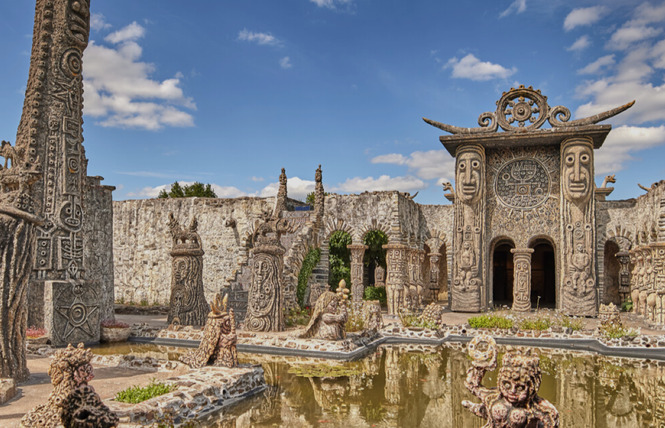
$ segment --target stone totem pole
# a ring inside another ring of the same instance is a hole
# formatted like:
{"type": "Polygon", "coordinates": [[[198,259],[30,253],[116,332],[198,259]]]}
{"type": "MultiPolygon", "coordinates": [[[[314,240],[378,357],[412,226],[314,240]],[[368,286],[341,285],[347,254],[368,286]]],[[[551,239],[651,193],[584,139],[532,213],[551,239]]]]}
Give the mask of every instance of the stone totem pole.
{"type": "Polygon", "coordinates": [[[288,222],[281,218],[282,211],[286,210],[287,188],[287,180],[284,167],[279,178],[280,183],[272,216],[259,225],[253,234],[253,242],[254,246],[252,250],[253,260],[252,282],[249,289],[247,312],[245,320],[245,328],[252,331],[283,331],[285,327],[283,313],[284,302],[283,289],[283,256],[285,251],[280,242],[281,235],[287,231],[288,222]]]}
{"type": "Polygon", "coordinates": [[[88,0],[37,0],[30,69],[23,112],[17,133],[16,150],[25,156],[25,163],[43,163],[43,176],[35,183],[33,196],[42,206],[44,224],[37,230],[34,269],[30,283],[36,297],[44,296],[44,323],[54,346],[62,346],[68,343],[95,342],[99,340],[100,313],[106,296],[85,277],[84,253],[87,243],[82,229],[86,220],[85,195],[87,179],[87,160],[84,153],[82,130],[82,54],[88,43],[90,13],[88,0]]]}
{"type": "Polygon", "coordinates": [[[388,311],[389,316],[398,314],[400,309],[405,305],[405,295],[408,291],[406,283],[406,265],[408,246],[398,243],[389,243],[382,246],[386,251],[386,262],[387,266],[385,286],[386,290],[388,311]]]}
{"type": "Polygon", "coordinates": [[[593,142],[590,138],[578,137],[565,140],[561,145],[561,216],[561,242],[563,258],[561,271],[563,280],[562,287],[562,308],[568,315],[594,316],[597,310],[596,295],[595,264],[594,252],[595,238],[595,201],[593,197],[594,181],[593,142]]]}
{"type": "Polygon", "coordinates": [[[513,256],[515,273],[514,274],[513,301],[512,310],[519,311],[525,312],[530,311],[531,307],[531,256],[534,251],[532,248],[518,249],[512,248],[511,252],[513,256]]]}
{"type": "Polygon", "coordinates": [[[173,242],[171,254],[172,258],[172,277],[170,303],[169,311],[167,320],[169,324],[200,326],[205,324],[209,310],[205,297],[203,283],[203,258],[204,252],[202,248],[201,238],[197,232],[198,223],[195,216],[188,228],[182,228],[171,212],[169,218],[169,227],[173,242]]]}
{"type": "Polygon", "coordinates": [[[459,147],[456,154],[456,171],[455,238],[453,242],[455,262],[453,266],[452,302],[451,309],[457,311],[479,312],[482,308],[481,289],[485,275],[484,274],[482,251],[485,208],[485,152],[484,147],[474,144],[459,147]]]}
{"type": "Polygon", "coordinates": [[[364,274],[364,268],[363,259],[365,251],[368,247],[368,246],[361,244],[352,244],[346,246],[350,251],[350,263],[351,285],[352,302],[357,303],[362,302],[364,290],[363,278],[364,274]]]}

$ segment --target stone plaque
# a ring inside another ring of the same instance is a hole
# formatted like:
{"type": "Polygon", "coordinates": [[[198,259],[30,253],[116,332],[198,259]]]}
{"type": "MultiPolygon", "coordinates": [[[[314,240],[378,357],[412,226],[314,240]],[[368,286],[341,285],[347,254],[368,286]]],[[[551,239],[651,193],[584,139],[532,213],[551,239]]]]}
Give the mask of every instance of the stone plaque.
{"type": "Polygon", "coordinates": [[[100,298],[94,288],[82,282],[56,281],[45,281],[45,324],[54,346],[65,346],[70,343],[75,344],[82,342],[87,344],[99,342],[100,332],[100,317],[99,304],[100,298]]]}
{"type": "Polygon", "coordinates": [[[535,159],[515,159],[504,164],[500,169],[496,176],[495,191],[499,201],[509,207],[519,209],[530,209],[538,206],[546,201],[550,193],[550,177],[544,165],[535,159]]]}

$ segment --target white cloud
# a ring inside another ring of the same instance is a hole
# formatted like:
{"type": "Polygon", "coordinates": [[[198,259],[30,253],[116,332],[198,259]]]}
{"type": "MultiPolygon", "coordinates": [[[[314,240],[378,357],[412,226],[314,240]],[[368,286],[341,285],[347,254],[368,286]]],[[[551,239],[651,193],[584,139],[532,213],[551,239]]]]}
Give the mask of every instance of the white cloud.
{"type": "Polygon", "coordinates": [[[627,25],[622,27],[615,32],[607,44],[607,48],[618,50],[625,50],[635,43],[652,38],[662,33],[662,28],[656,28],[644,25],[635,26],[631,25],[627,25]]]}
{"type": "MultiPolygon", "coordinates": [[[[128,197],[147,198],[156,198],[162,190],[170,191],[172,184],[165,184],[153,187],[144,187],[138,191],[126,193],[128,197]]],[[[211,186],[218,198],[234,198],[248,195],[247,193],[233,186],[222,186],[215,184],[211,184],[211,186]]],[[[178,181],[181,186],[192,185],[195,181],[178,181]]]]}
{"type": "Polygon", "coordinates": [[[252,176],[250,179],[255,182],[261,182],[265,180],[263,179],[265,178],[261,177],[252,176]]]}
{"type": "Polygon", "coordinates": [[[508,69],[500,65],[489,62],[482,62],[472,54],[468,54],[460,60],[455,57],[451,58],[443,68],[452,68],[452,78],[464,78],[477,81],[483,81],[498,78],[506,78],[515,73],[518,69],[514,68],[508,69]]]}
{"type": "Polygon", "coordinates": [[[580,51],[585,49],[590,46],[591,42],[589,40],[588,36],[584,35],[577,39],[570,47],[566,48],[567,50],[572,51],[580,51]]]}
{"type": "Polygon", "coordinates": [[[563,27],[567,32],[579,26],[591,25],[601,19],[608,10],[602,6],[593,6],[595,7],[580,8],[572,10],[567,16],[564,21],[563,27]]]}
{"type": "Polygon", "coordinates": [[[615,62],[615,55],[607,55],[597,59],[597,60],[589,64],[583,68],[577,71],[580,74],[595,74],[599,72],[602,68],[612,66],[615,62]]]}
{"type": "Polygon", "coordinates": [[[105,30],[111,28],[111,24],[107,23],[103,14],[97,13],[92,13],[90,19],[90,25],[93,30],[97,31],[101,30],[105,30]]]}
{"type": "Polygon", "coordinates": [[[510,4],[508,8],[503,11],[499,16],[499,18],[502,18],[511,14],[514,12],[517,14],[523,13],[526,9],[526,0],[515,0],[510,4]]]}
{"type": "Polygon", "coordinates": [[[105,41],[115,44],[131,41],[135,41],[145,36],[145,28],[140,25],[135,21],[123,28],[106,36],[105,41]]]}
{"type": "Polygon", "coordinates": [[[263,45],[276,46],[282,43],[276,38],[272,35],[268,33],[257,33],[249,31],[246,29],[242,29],[238,34],[237,39],[241,41],[246,41],[263,45]]]}
{"type": "Polygon", "coordinates": [[[422,179],[426,180],[448,178],[454,174],[454,159],[444,150],[432,150],[428,151],[417,151],[413,152],[407,157],[400,154],[389,154],[377,156],[371,159],[371,164],[384,163],[408,166],[410,171],[414,171],[416,176],[422,179]]]}
{"type": "MultiPolygon", "coordinates": [[[[289,198],[296,199],[304,201],[307,195],[315,190],[315,181],[303,180],[298,177],[289,177],[287,181],[287,193],[289,198]]],[[[279,188],[279,182],[275,182],[267,185],[259,192],[259,196],[266,197],[275,196],[279,188]]]]}
{"type": "Polygon", "coordinates": [[[353,2],[351,1],[353,0],[310,0],[311,2],[316,4],[317,6],[332,9],[336,9],[337,5],[348,5],[353,2]]]}
{"type": "Polygon", "coordinates": [[[157,130],[167,126],[185,127],[194,125],[192,115],[181,108],[195,110],[196,106],[192,99],[184,95],[181,85],[182,74],[178,73],[172,78],[159,81],[150,77],[157,70],[153,64],[140,61],[143,49],[135,40],[144,34],[144,30],[136,22],[108,36],[105,40],[111,40],[118,46],[112,47],[103,46],[91,41],[84,53],[84,86],[85,92],[84,113],[98,119],[100,126],[136,128],[151,130],[157,130]]]}
{"type": "Polygon", "coordinates": [[[284,69],[288,69],[292,67],[292,63],[290,61],[290,57],[287,56],[280,59],[279,64],[280,62],[280,67],[284,69]]]}
{"type": "Polygon", "coordinates": [[[655,127],[621,126],[611,131],[602,147],[595,153],[595,169],[596,175],[603,175],[617,172],[623,169],[626,162],[634,159],[632,153],[645,149],[654,147],[665,144],[665,125],[655,127]]]}
{"type": "Polygon", "coordinates": [[[334,187],[332,190],[352,193],[360,193],[366,191],[386,191],[393,190],[410,192],[422,189],[428,186],[420,179],[411,176],[393,177],[387,175],[383,175],[375,179],[372,177],[361,178],[361,177],[350,178],[334,187]]]}

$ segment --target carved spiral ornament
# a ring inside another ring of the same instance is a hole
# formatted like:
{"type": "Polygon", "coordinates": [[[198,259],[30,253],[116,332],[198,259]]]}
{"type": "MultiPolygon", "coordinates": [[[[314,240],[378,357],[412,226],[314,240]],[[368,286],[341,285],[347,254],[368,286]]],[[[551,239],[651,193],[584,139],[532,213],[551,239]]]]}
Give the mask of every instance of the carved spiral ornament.
{"type": "Polygon", "coordinates": [[[540,128],[545,122],[549,115],[549,107],[547,103],[547,97],[543,96],[539,90],[535,90],[521,86],[506,93],[497,101],[497,114],[498,124],[503,129],[507,131],[515,130],[516,126],[528,130],[540,128]]]}
{"type": "Polygon", "coordinates": [[[67,76],[71,78],[75,77],[81,74],[82,70],[82,60],[81,55],[78,49],[68,49],[62,57],[61,66],[63,73],[67,76]]]}

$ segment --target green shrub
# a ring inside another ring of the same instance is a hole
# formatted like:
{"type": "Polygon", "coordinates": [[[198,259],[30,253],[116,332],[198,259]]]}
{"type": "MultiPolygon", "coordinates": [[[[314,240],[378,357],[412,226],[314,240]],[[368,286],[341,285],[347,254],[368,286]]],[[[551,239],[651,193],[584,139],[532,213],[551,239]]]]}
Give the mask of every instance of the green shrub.
{"type": "Polygon", "coordinates": [[[628,299],[621,304],[621,311],[628,312],[632,311],[634,305],[631,299],[628,299]]]}
{"type": "Polygon", "coordinates": [[[578,331],[582,329],[583,327],[583,323],[582,319],[578,318],[572,318],[568,316],[564,315],[563,317],[562,315],[560,322],[560,326],[565,328],[569,328],[573,331],[578,331]]]}
{"type": "Polygon", "coordinates": [[[298,325],[305,326],[308,324],[311,317],[310,308],[306,307],[304,308],[293,308],[289,310],[285,310],[285,325],[288,327],[292,327],[298,325]]]}
{"type": "Polygon", "coordinates": [[[364,330],[364,319],[361,311],[356,311],[352,309],[348,312],[348,318],[345,327],[345,332],[356,332],[364,330]]]}
{"type": "Polygon", "coordinates": [[[468,323],[473,328],[492,328],[509,329],[513,327],[513,320],[502,316],[494,315],[489,315],[485,314],[478,316],[469,318],[468,323]]]}
{"type": "Polygon", "coordinates": [[[601,326],[600,331],[606,338],[611,339],[617,339],[625,337],[633,337],[637,336],[638,332],[631,328],[626,328],[621,325],[615,324],[611,324],[609,325],[601,326]]]}
{"type": "Polygon", "coordinates": [[[305,305],[304,299],[307,286],[308,280],[314,268],[320,262],[320,249],[316,248],[309,251],[305,257],[302,263],[301,269],[298,276],[298,282],[296,294],[298,304],[302,309],[305,305]]]}
{"type": "Polygon", "coordinates": [[[371,286],[364,289],[364,300],[379,300],[380,304],[385,306],[387,303],[387,298],[386,291],[385,287],[375,287],[371,286]]]}
{"type": "Polygon", "coordinates": [[[348,286],[351,284],[350,275],[350,250],[346,247],[352,243],[351,235],[347,232],[337,230],[331,234],[329,241],[329,261],[330,265],[329,276],[329,283],[331,291],[336,291],[338,285],[341,279],[345,280],[348,286]]]}
{"type": "Polygon", "coordinates": [[[437,330],[439,327],[435,321],[431,320],[424,320],[418,315],[412,312],[408,311],[400,311],[398,314],[403,326],[406,327],[410,327],[423,328],[437,330]]]}
{"type": "Polygon", "coordinates": [[[536,318],[526,318],[521,320],[518,324],[518,328],[522,330],[538,330],[540,331],[549,329],[553,324],[551,319],[547,317],[540,317],[536,318]]]}
{"type": "Polygon", "coordinates": [[[171,392],[177,388],[177,385],[167,384],[152,379],[149,385],[142,387],[136,386],[130,387],[122,391],[118,392],[115,398],[116,401],[128,403],[139,403],[158,396],[171,392]]]}

